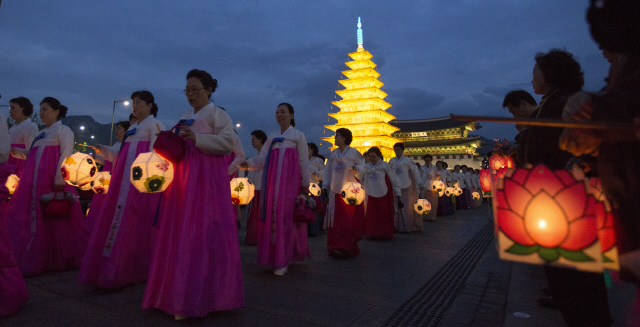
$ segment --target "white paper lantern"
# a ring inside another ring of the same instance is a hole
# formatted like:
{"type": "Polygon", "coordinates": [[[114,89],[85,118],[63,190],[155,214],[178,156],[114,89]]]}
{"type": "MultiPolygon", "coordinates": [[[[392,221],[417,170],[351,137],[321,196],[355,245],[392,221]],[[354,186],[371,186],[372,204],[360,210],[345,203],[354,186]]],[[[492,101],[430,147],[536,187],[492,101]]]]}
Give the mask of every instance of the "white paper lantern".
{"type": "Polygon", "coordinates": [[[414,207],[415,211],[419,214],[424,215],[428,214],[431,210],[431,204],[425,199],[418,199],[414,205],[414,207]]]}
{"type": "Polygon", "coordinates": [[[477,200],[480,199],[480,194],[477,192],[473,192],[472,195],[473,200],[477,200]]]}
{"type": "Polygon", "coordinates": [[[79,185],[79,189],[83,191],[87,191],[92,190],[91,183],[86,183],[84,184],[80,186],[79,185]]]}
{"type": "Polygon", "coordinates": [[[454,196],[455,194],[455,188],[451,187],[447,187],[446,189],[445,187],[445,195],[448,196],[454,196]]]}
{"type": "Polygon", "coordinates": [[[455,191],[455,195],[458,196],[462,195],[463,191],[462,189],[458,187],[454,187],[455,191]]]}
{"type": "Polygon", "coordinates": [[[91,187],[95,193],[100,194],[106,194],[108,191],[110,183],[111,176],[110,172],[98,172],[91,183],[91,187]]]}
{"type": "Polygon", "coordinates": [[[445,183],[440,180],[434,180],[432,184],[432,190],[438,192],[439,197],[440,196],[443,196],[445,191],[445,183]]]}
{"type": "Polygon", "coordinates": [[[152,193],[163,192],[170,184],[174,176],[174,168],[173,164],[154,152],[140,153],[131,166],[130,182],[142,193],[152,193]]]}
{"type": "Polygon", "coordinates": [[[246,178],[233,178],[230,183],[232,202],[235,205],[247,205],[252,200],[254,196],[255,186],[246,178]]]}
{"type": "Polygon", "coordinates": [[[353,205],[360,205],[364,200],[365,196],[365,192],[361,185],[361,184],[355,182],[351,182],[344,185],[342,189],[341,195],[343,200],[346,204],[353,205]]]}
{"type": "Polygon", "coordinates": [[[19,182],[19,178],[15,174],[11,174],[7,179],[5,186],[9,190],[9,194],[12,195],[18,186],[19,182]]]}
{"type": "Polygon", "coordinates": [[[309,190],[309,195],[318,196],[322,195],[321,194],[321,188],[317,185],[319,184],[314,183],[310,183],[309,190]]]}
{"type": "Polygon", "coordinates": [[[95,161],[91,155],[85,153],[77,152],[66,158],[60,168],[64,180],[69,184],[75,186],[82,186],[91,182],[97,172],[97,168],[95,164],[95,161]]]}

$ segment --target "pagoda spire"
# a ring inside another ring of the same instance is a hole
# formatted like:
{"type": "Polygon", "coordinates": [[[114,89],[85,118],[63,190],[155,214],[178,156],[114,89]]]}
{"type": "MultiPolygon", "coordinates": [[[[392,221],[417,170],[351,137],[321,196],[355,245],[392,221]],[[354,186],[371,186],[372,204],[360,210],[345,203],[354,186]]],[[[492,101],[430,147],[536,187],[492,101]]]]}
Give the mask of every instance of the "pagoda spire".
{"type": "Polygon", "coordinates": [[[359,52],[363,50],[363,33],[362,28],[361,19],[362,18],[358,17],[357,32],[357,40],[358,46],[357,51],[359,52]]]}

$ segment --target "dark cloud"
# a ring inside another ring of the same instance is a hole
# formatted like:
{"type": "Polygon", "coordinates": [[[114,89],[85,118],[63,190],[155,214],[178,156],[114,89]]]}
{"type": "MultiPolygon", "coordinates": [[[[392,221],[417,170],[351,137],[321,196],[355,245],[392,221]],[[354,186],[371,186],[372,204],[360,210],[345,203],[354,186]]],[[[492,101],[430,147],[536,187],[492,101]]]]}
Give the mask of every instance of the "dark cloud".
{"type": "Polygon", "coordinates": [[[444,102],[445,97],[441,95],[428,92],[424,90],[412,87],[398,89],[388,88],[385,90],[389,96],[388,96],[387,101],[391,103],[393,107],[392,113],[399,119],[425,118],[430,117],[430,109],[438,106],[444,102]],[[421,116],[415,117],[417,113],[421,113],[421,116]]]}

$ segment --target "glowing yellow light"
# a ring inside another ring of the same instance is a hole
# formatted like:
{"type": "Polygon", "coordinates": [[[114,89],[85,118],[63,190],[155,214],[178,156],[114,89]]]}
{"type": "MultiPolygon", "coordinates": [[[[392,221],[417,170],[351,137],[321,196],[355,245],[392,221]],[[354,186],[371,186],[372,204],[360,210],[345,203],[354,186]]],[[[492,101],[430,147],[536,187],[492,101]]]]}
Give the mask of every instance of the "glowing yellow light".
{"type": "Polygon", "coordinates": [[[538,224],[539,226],[539,228],[543,229],[547,227],[547,224],[545,220],[540,220],[538,224]]]}

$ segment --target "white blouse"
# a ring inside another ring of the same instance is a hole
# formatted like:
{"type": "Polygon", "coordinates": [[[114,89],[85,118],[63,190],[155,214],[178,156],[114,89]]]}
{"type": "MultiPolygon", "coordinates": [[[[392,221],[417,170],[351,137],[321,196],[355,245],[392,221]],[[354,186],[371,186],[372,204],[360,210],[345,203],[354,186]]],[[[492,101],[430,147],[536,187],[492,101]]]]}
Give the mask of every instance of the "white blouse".
{"type": "Polygon", "coordinates": [[[435,171],[436,177],[439,176],[439,178],[447,187],[451,182],[451,172],[445,169],[439,170],[438,171],[437,167],[435,171]]]}
{"type": "MultiPolygon", "coordinates": [[[[284,138],[284,141],[274,143],[271,149],[280,149],[293,148],[297,149],[300,168],[302,177],[301,182],[301,187],[309,187],[310,183],[310,177],[308,173],[309,169],[308,148],[305,135],[291,126],[283,133],[275,132],[270,135],[262,148],[259,155],[246,161],[250,168],[260,168],[264,167],[269,148],[274,138],[284,138]]],[[[282,167],[283,160],[285,151],[280,151],[277,163],[277,167],[282,167]]],[[[281,171],[279,169],[276,175],[276,183],[280,180],[281,171]]]]}
{"type": "Polygon", "coordinates": [[[194,109],[188,110],[182,115],[180,119],[193,119],[195,120],[190,129],[195,133],[196,139],[196,146],[205,153],[213,155],[228,155],[234,150],[234,142],[233,137],[235,134],[232,121],[228,114],[222,109],[215,107],[213,103],[210,103],[194,114],[194,109]]]}
{"type": "Polygon", "coordinates": [[[431,190],[432,186],[431,186],[433,181],[435,180],[436,174],[436,166],[432,164],[431,166],[422,165],[419,170],[421,175],[421,178],[424,183],[426,189],[431,190]]]}
{"type": "Polygon", "coordinates": [[[234,147],[232,152],[235,154],[234,160],[230,164],[228,168],[228,172],[230,176],[237,172],[239,165],[246,161],[246,157],[243,146],[240,139],[235,132],[233,133],[234,147]]]}
{"type": "MultiPolygon", "coordinates": [[[[11,144],[24,144],[26,149],[28,149],[35,138],[39,133],[37,125],[29,119],[25,119],[24,121],[11,127],[9,130],[10,140],[11,138],[11,144]]],[[[4,123],[7,120],[3,120],[4,123]]]]}
{"type": "Polygon", "coordinates": [[[475,177],[475,174],[471,174],[470,172],[466,172],[465,175],[470,184],[470,188],[478,189],[479,187],[479,186],[475,177]]]}
{"type": "Polygon", "coordinates": [[[462,172],[454,172],[456,171],[452,172],[452,179],[454,186],[457,181],[459,187],[463,189],[468,188],[469,188],[468,180],[466,178],[462,172]]]}
{"type": "Polygon", "coordinates": [[[388,176],[394,192],[396,196],[401,196],[401,191],[398,178],[394,171],[390,167],[388,163],[380,159],[375,166],[370,162],[365,165],[363,171],[359,175],[359,179],[363,180],[365,192],[366,196],[381,197],[387,194],[388,190],[385,180],[385,175],[388,176]],[[364,178],[360,177],[364,174],[364,178]]]}
{"type": "Polygon", "coordinates": [[[310,178],[310,182],[318,184],[319,182],[323,180],[323,174],[325,163],[324,165],[324,160],[318,157],[313,157],[309,160],[310,172],[309,170],[310,178]],[[314,173],[317,177],[312,176],[314,173]]]}
{"type": "Polygon", "coordinates": [[[332,151],[324,168],[323,179],[323,189],[329,189],[335,193],[341,193],[344,185],[350,182],[358,182],[351,170],[351,167],[355,166],[359,170],[364,169],[364,158],[359,151],[349,146],[347,146],[342,153],[338,147],[332,151]]]}
{"type": "Polygon", "coordinates": [[[253,183],[256,191],[260,191],[261,187],[262,178],[263,170],[261,169],[257,170],[249,170],[248,173],[248,178],[251,183],[253,183]]]}
{"type": "Polygon", "coordinates": [[[400,157],[400,159],[394,157],[389,160],[389,164],[399,179],[401,189],[409,188],[413,181],[417,188],[423,185],[423,183],[420,174],[416,165],[411,159],[405,156],[400,157]]]}

